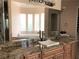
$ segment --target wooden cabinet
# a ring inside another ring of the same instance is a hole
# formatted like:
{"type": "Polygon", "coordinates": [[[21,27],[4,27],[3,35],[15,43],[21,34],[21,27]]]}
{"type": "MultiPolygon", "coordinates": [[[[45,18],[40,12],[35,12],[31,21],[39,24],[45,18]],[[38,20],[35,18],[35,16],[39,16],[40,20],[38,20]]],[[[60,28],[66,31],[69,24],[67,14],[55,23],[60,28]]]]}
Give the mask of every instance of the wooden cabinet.
{"type": "Polygon", "coordinates": [[[76,43],[72,43],[71,48],[72,46],[71,50],[72,54],[71,55],[72,59],[76,59],[76,54],[77,56],[76,52],[77,54],[77,43],[75,42],[76,43]]]}
{"type": "Polygon", "coordinates": [[[26,54],[24,59],[76,59],[76,47],[77,49],[76,45],[77,46],[76,42],[72,42],[74,43],[66,43],[61,46],[56,47],[54,48],[55,47],[51,48],[53,47],[47,49],[43,49],[42,51],[36,53],[30,54],[26,54]]]}
{"type": "Polygon", "coordinates": [[[64,59],[71,59],[71,44],[68,44],[64,46],[64,59]]]}
{"type": "Polygon", "coordinates": [[[78,43],[75,42],[71,43],[64,45],[64,59],[76,59],[76,54],[77,44],[78,43]]]}
{"type": "Polygon", "coordinates": [[[56,59],[64,59],[64,56],[63,55],[65,54],[61,53],[59,54],[58,54],[53,58],[56,59]]]}
{"type": "Polygon", "coordinates": [[[41,54],[43,54],[42,57],[44,59],[63,59],[63,54],[64,52],[63,47],[59,47],[55,49],[51,49],[47,51],[45,51],[41,54]]]}
{"type": "Polygon", "coordinates": [[[73,42],[71,43],[65,43],[65,46],[63,43],[63,47],[61,47],[54,49],[43,52],[43,59],[76,59],[76,53],[77,49],[76,51],[77,47],[77,42],[73,42]]]}
{"type": "Polygon", "coordinates": [[[64,59],[63,54],[63,53],[59,54],[58,54],[54,56],[54,55],[44,58],[42,59],[64,59]]]}
{"type": "Polygon", "coordinates": [[[40,52],[35,53],[31,54],[24,54],[24,59],[63,59],[64,52],[63,47],[63,46],[59,46],[61,47],[57,47],[53,49],[54,48],[48,48],[50,49],[43,50],[40,52]]]}
{"type": "Polygon", "coordinates": [[[41,59],[41,53],[37,52],[39,53],[29,54],[25,54],[25,58],[23,59],[41,59]]]}

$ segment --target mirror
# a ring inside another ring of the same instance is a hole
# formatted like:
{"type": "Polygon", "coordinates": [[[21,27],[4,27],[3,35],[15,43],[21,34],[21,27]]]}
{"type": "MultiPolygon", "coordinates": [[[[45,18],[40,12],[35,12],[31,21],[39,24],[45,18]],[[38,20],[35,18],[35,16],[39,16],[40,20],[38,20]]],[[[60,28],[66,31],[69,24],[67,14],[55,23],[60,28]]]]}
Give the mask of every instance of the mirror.
{"type": "Polygon", "coordinates": [[[37,32],[37,36],[39,33],[39,31],[44,31],[44,23],[45,19],[43,18],[45,18],[45,14],[44,9],[43,7],[37,7],[30,4],[21,3],[13,0],[10,1],[13,2],[9,5],[10,7],[10,14],[12,15],[9,15],[10,23],[10,27],[11,25],[10,30],[10,36],[12,39],[15,38],[21,37],[19,38],[28,37],[25,35],[29,35],[28,32],[31,33],[29,32],[35,33],[33,32],[37,32]]]}
{"type": "Polygon", "coordinates": [[[8,0],[0,0],[0,43],[6,43],[4,42],[9,41],[9,33],[8,20],[8,0]]]}
{"type": "Polygon", "coordinates": [[[49,11],[45,14],[48,14],[48,33],[49,37],[52,33],[54,35],[58,33],[59,33],[60,29],[60,11],[59,10],[55,10],[51,8],[48,8],[50,9],[46,9],[49,11]]]}
{"type": "Polygon", "coordinates": [[[9,4],[10,2],[9,7],[9,17],[10,21],[9,19],[10,25],[10,30],[9,28],[10,32],[10,38],[11,40],[17,38],[17,37],[21,37],[20,34],[26,35],[27,34],[23,34],[29,31],[29,32],[33,32],[31,31],[35,32],[44,31],[49,35],[51,31],[59,31],[59,14],[60,14],[58,10],[53,10],[55,9],[40,7],[39,5],[39,7],[34,5],[34,6],[30,4],[27,4],[15,1],[16,0],[10,0],[12,1],[9,0],[9,4]]]}

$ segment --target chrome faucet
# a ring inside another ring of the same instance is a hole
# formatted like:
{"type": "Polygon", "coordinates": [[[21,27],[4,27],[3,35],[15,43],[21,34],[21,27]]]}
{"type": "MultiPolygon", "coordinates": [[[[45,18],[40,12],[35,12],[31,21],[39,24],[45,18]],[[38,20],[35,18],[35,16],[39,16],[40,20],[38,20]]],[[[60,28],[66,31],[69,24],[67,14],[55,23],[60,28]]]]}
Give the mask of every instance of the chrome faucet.
{"type": "Polygon", "coordinates": [[[39,31],[39,37],[41,40],[42,41],[46,40],[43,38],[45,38],[45,34],[44,31],[39,31]]]}

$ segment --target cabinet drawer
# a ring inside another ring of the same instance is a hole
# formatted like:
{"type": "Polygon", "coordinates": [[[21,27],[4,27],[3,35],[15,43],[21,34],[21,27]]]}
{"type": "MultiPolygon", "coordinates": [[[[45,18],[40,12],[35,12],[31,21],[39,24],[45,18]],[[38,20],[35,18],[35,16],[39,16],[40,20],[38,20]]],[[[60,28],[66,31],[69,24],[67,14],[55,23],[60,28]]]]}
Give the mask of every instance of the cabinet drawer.
{"type": "Polygon", "coordinates": [[[43,52],[43,57],[45,57],[57,54],[58,53],[63,53],[64,51],[63,52],[63,47],[59,47],[61,48],[57,48],[53,50],[54,49],[43,52]]]}
{"type": "Polygon", "coordinates": [[[43,57],[43,59],[54,59],[54,56],[50,55],[52,56],[43,57]]]}
{"type": "Polygon", "coordinates": [[[44,59],[64,59],[64,57],[63,53],[58,53],[58,54],[49,56],[47,57],[42,58],[44,59]]]}
{"type": "Polygon", "coordinates": [[[67,44],[69,45],[64,46],[65,53],[70,54],[72,50],[71,44],[67,44]]]}
{"type": "Polygon", "coordinates": [[[65,50],[67,50],[71,49],[71,44],[66,45],[64,46],[65,48],[65,50]]]}
{"type": "Polygon", "coordinates": [[[35,53],[33,54],[29,54],[25,55],[25,59],[41,59],[41,55],[40,57],[41,54],[39,53],[35,53]]]}
{"type": "Polygon", "coordinates": [[[64,59],[64,54],[62,53],[56,55],[55,54],[54,59],[64,59]]]}

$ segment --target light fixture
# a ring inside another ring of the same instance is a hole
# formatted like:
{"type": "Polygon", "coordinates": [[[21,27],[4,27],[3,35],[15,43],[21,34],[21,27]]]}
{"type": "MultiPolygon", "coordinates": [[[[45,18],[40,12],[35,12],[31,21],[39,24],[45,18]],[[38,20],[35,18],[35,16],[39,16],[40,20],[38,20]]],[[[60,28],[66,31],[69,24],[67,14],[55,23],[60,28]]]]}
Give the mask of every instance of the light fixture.
{"type": "Polygon", "coordinates": [[[29,2],[36,2],[41,3],[45,3],[45,5],[52,6],[56,5],[55,4],[53,1],[54,0],[29,0],[29,2]]]}
{"type": "Polygon", "coordinates": [[[49,6],[54,6],[56,4],[52,1],[54,0],[45,0],[45,4],[49,6]]]}

